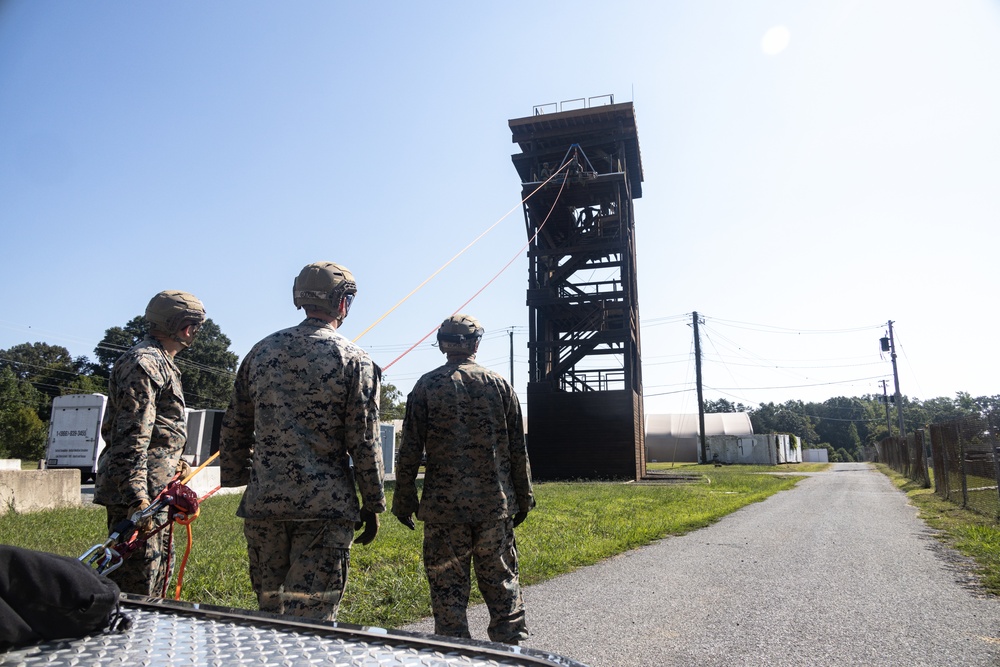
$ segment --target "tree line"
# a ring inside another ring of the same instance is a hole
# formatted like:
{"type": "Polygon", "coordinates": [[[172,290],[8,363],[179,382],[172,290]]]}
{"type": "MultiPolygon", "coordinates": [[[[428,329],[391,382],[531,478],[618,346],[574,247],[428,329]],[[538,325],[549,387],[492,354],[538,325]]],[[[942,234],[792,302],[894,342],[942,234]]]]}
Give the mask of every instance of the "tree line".
{"type": "MultiPolygon", "coordinates": [[[[94,350],[94,358],[72,356],[66,348],[41,342],[19,344],[0,352],[0,458],[41,459],[44,455],[52,398],[65,394],[86,393],[106,393],[112,365],[122,353],[143,339],[148,328],[144,318],[138,315],[122,326],[110,327],[94,350]]],[[[896,405],[884,403],[884,396],[870,394],[859,397],[834,397],[820,403],[791,400],[778,404],[764,402],[753,408],[723,399],[705,400],[705,412],[748,412],[755,433],[787,433],[797,436],[807,448],[828,448],[831,461],[863,460],[864,450],[889,435],[898,435],[896,405]]],[[[186,404],[193,409],[226,409],[231,397],[239,357],[230,350],[231,341],[211,319],[206,319],[193,346],[177,354],[176,361],[181,370],[186,404]]],[[[907,432],[930,425],[974,416],[1000,430],[1000,395],[975,397],[960,391],[955,398],[939,397],[923,401],[902,396],[903,421],[907,432]]],[[[383,380],[381,399],[381,420],[401,419],[405,408],[400,390],[383,380]]]]}
{"type": "MultiPolygon", "coordinates": [[[[723,399],[705,401],[705,412],[748,412],[755,433],[785,433],[797,436],[807,448],[827,448],[831,461],[855,461],[864,459],[864,448],[872,446],[888,436],[898,436],[897,407],[891,397],[867,394],[859,397],[838,396],[821,402],[807,402],[791,400],[778,404],[765,402],[753,408],[723,399]]],[[[924,400],[902,396],[902,412],[906,433],[934,424],[969,418],[980,419],[994,430],[1000,427],[1000,395],[974,397],[964,392],[958,392],[955,398],[941,397],[924,400]]]]}
{"type": "MultiPolygon", "coordinates": [[[[118,357],[145,337],[148,327],[144,317],[136,315],[123,326],[110,327],[94,349],[94,359],[85,356],[73,357],[65,347],[39,342],[19,344],[0,352],[0,458],[41,459],[44,455],[53,398],[64,394],[98,393],[107,394],[111,370],[118,357]]],[[[225,409],[231,400],[239,356],[230,350],[231,341],[209,317],[203,324],[193,345],[176,355],[175,360],[182,373],[182,383],[187,407],[194,409],[225,409]]],[[[381,420],[402,419],[401,392],[389,382],[383,381],[381,397],[381,420]]]]}

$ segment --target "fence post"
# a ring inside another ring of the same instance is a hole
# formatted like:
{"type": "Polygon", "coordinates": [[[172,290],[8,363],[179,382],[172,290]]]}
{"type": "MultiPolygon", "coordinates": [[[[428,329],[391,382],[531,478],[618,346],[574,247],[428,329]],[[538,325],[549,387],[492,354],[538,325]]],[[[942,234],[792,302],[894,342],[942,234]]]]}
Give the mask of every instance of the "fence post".
{"type": "Polygon", "coordinates": [[[964,440],[961,434],[960,426],[956,422],[956,436],[959,446],[959,462],[962,490],[962,494],[963,500],[962,507],[968,509],[968,490],[966,474],[966,470],[965,445],[964,440]]]}
{"type": "MultiPolygon", "coordinates": [[[[995,475],[997,483],[998,493],[1000,493],[1000,445],[993,445],[993,458],[995,471],[995,475]]],[[[1000,515],[997,517],[1000,518],[1000,515]]]]}
{"type": "Polygon", "coordinates": [[[907,433],[903,440],[903,451],[906,452],[906,475],[909,479],[913,479],[913,442],[912,433],[907,433]]]}
{"type": "Polygon", "coordinates": [[[943,466],[941,462],[940,447],[940,439],[935,432],[935,425],[929,423],[928,430],[930,457],[928,464],[928,478],[930,478],[930,474],[933,469],[934,485],[934,492],[940,496],[942,488],[941,483],[941,478],[943,471],[943,466]]]}
{"type": "Polygon", "coordinates": [[[945,429],[943,425],[939,427],[939,434],[944,447],[944,453],[945,461],[944,470],[946,478],[945,491],[946,489],[945,499],[951,500],[952,482],[952,463],[954,443],[952,441],[951,429],[945,429]]]}
{"type": "Polygon", "coordinates": [[[927,444],[926,431],[923,429],[916,429],[912,434],[914,438],[916,455],[915,462],[920,478],[919,480],[924,488],[930,488],[930,481],[926,454],[927,444]]]}
{"type": "Polygon", "coordinates": [[[960,465],[958,465],[959,457],[957,453],[958,447],[957,429],[951,428],[942,428],[942,433],[946,434],[947,442],[947,455],[949,459],[947,467],[948,473],[948,492],[947,499],[954,501],[953,493],[954,489],[953,480],[961,476],[960,465]],[[953,463],[957,465],[952,466],[953,463]]]}

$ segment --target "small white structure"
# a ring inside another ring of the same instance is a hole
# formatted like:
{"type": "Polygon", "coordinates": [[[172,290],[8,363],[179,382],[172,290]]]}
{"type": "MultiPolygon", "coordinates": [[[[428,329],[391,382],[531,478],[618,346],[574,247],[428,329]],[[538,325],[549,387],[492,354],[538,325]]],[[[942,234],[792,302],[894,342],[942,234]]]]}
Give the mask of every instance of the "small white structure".
{"type": "MultiPolygon", "coordinates": [[[[645,434],[646,456],[648,462],[698,462],[700,458],[699,420],[697,412],[689,414],[646,414],[645,419],[645,434]]],[[[753,432],[749,413],[745,412],[735,413],[708,413],[704,415],[706,436],[724,435],[751,436],[753,432]]]]}
{"type": "MultiPolygon", "coordinates": [[[[216,409],[205,409],[201,410],[187,409],[187,438],[183,452],[184,458],[193,466],[197,467],[218,451],[221,434],[222,421],[225,411],[216,409]]],[[[219,466],[219,460],[215,459],[209,466],[219,466]]]]}
{"type": "Polygon", "coordinates": [[[802,462],[812,462],[829,463],[828,450],[824,448],[812,448],[803,450],[802,462]]]}
{"type": "Polygon", "coordinates": [[[395,454],[395,436],[397,428],[395,422],[400,420],[396,420],[389,422],[381,422],[379,426],[382,450],[384,470],[385,474],[394,474],[395,454]]]}
{"type": "Polygon", "coordinates": [[[802,462],[801,448],[798,444],[798,439],[787,434],[763,434],[747,436],[711,436],[707,438],[707,444],[709,461],[717,460],[722,463],[737,464],[773,465],[802,462]]]}

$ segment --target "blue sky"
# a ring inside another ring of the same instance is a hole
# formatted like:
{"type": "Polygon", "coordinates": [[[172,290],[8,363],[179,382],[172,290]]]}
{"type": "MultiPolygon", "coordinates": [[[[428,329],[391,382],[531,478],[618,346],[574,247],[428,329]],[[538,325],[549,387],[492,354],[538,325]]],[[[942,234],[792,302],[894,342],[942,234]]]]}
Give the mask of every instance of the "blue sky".
{"type": "MultiPolygon", "coordinates": [[[[507,375],[510,329],[514,330],[515,384],[524,401],[527,365],[526,240],[507,120],[530,115],[535,105],[606,94],[635,105],[645,180],[636,208],[640,313],[647,412],[694,411],[691,311],[702,314],[705,395],[746,403],[879,393],[892,368],[877,346],[888,320],[894,320],[902,393],[916,397],[1000,394],[1000,353],[991,342],[998,327],[996,242],[1000,195],[1000,2],[981,0],[606,2],[408,3],[125,2],[0,0],[0,295],[0,348],[41,340],[89,357],[107,327],[124,325],[161,289],[182,289],[198,294],[241,358],[262,336],[300,320],[290,301],[291,280],[304,264],[321,259],[343,263],[355,272],[360,292],[342,332],[353,339],[492,224],[502,222],[358,341],[386,366],[474,294],[513,258],[515,262],[467,307],[488,329],[479,360],[507,375]],[[779,25],[788,45],[764,40],[779,25]]],[[[426,342],[387,370],[386,377],[406,393],[417,377],[443,360],[426,342]]]]}

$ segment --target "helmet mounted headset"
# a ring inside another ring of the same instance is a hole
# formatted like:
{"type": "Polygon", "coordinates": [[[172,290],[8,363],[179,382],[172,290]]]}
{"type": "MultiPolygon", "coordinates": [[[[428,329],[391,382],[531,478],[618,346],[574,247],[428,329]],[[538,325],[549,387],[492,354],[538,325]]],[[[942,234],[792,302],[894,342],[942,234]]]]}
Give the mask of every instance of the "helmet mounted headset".
{"type": "Polygon", "coordinates": [[[437,331],[437,340],[441,351],[446,354],[450,352],[458,352],[475,353],[479,343],[484,333],[484,329],[477,319],[470,315],[462,314],[456,314],[444,320],[437,331]]]}
{"type": "Polygon", "coordinates": [[[357,291],[357,286],[352,274],[346,267],[330,262],[315,262],[304,267],[293,282],[293,302],[297,309],[308,307],[325,313],[339,321],[346,317],[357,291]],[[344,316],[340,315],[340,302],[344,303],[344,316]]]}
{"type": "Polygon", "coordinates": [[[164,336],[179,343],[184,347],[188,347],[190,342],[180,338],[179,334],[182,329],[192,325],[200,327],[206,318],[206,312],[201,301],[190,293],[177,290],[166,290],[160,292],[153,297],[148,304],[145,313],[145,318],[149,325],[149,333],[156,336],[164,336]]]}

